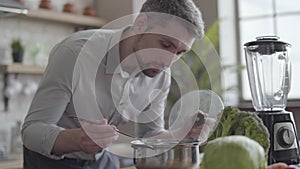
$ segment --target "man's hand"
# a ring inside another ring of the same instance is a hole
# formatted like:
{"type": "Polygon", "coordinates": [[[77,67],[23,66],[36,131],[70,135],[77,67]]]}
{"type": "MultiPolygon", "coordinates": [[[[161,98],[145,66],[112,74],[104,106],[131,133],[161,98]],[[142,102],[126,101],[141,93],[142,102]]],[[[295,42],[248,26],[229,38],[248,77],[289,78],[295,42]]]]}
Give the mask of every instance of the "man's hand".
{"type": "Polygon", "coordinates": [[[299,169],[299,167],[292,165],[288,165],[285,163],[279,162],[277,163],[276,163],[269,165],[267,169],[299,169]]]}
{"type": "MultiPolygon", "coordinates": [[[[177,129],[169,131],[170,135],[171,133],[171,138],[176,139],[181,139],[183,138],[188,139],[203,140],[207,140],[208,137],[210,132],[213,128],[216,120],[212,118],[209,118],[206,113],[201,112],[200,110],[195,113],[191,115],[187,116],[187,117],[182,125],[177,129]],[[201,117],[202,115],[203,119],[194,120],[197,118],[201,117]],[[200,117],[199,115],[200,113],[200,117]]],[[[161,137],[162,133],[160,136],[161,137]]]]}
{"type": "Polygon", "coordinates": [[[198,139],[202,140],[206,140],[208,137],[210,132],[213,128],[215,124],[215,119],[209,118],[206,113],[203,112],[199,110],[199,111],[195,113],[195,114],[188,118],[188,119],[187,123],[191,123],[194,124],[186,136],[186,138],[190,138],[198,140],[198,139]],[[195,118],[199,117],[198,113],[199,114],[203,116],[204,120],[200,119],[195,120],[195,118]],[[202,123],[197,123],[202,121],[204,122],[202,123]],[[192,123],[193,122],[195,123],[192,123]]]}
{"type": "Polygon", "coordinates": [[[95,121],[98,123],[92,123],[86,122],[82,124],[82,126],[80,136],[80,145],[79,143],[80,150],[86,153],[92,154],[96,153],[100,151],[104,148],[110,145],[112,142],[117,140],[119,136],[117,130],[115,126],[107,125],[107,121],[108,120],[104,119],[103,120],[95,121]]]}

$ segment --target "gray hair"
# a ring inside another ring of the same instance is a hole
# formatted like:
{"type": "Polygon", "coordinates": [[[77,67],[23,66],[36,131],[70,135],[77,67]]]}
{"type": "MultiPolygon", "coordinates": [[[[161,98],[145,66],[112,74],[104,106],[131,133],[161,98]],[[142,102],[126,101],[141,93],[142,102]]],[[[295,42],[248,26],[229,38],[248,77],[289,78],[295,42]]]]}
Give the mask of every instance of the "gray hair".
{"type": "MultiPolygon", "coordinates": [[[[192,0],[147,0],[143,5],[140,11],[142,13],[156,13],[154,12],[169,14],[169,15],[178,17],[182,19],[186,22],[188,22],[194,26],[186,26],[186,24],[182,24],[187,27],[188,31],[199,38],[202,38],[204,35],[204,21],[203,21],[201,13],[198,7],[196,7],[196,6],[192,0]]],[[[162,20],[166,21],[167,18],[161,17],[162,16],[158,17],[158,21],[163,22],[162,20]]],[[[150,14],[150,19],[154,19],[155,17],[151,18],[150,14]]]]}

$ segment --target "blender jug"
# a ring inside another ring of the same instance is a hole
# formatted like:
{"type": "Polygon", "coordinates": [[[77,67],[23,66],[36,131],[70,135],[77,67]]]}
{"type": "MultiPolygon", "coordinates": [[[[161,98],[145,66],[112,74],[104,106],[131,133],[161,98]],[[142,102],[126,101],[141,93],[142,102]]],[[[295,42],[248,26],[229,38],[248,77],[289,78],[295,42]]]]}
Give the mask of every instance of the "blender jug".
{"type": "Polygon", "coordinates": [[[280,111],[285,109],[287,100],[287,95],[290,89],[290,72],[291,74],[290,53],[291,45],[287,43],[278,40],[279,38],[275,36],[265,36],[261,37],[258,37],[256,41],[249,42],[244,45],[245,53],[246,57],[247,69],[251,92],[253,105],[256,111],[280,111]]]}
{"type": "Polygon", "coordinates": [[[262,37],[258,37],[256,41],[249,42],[244,45],[248,76],[252,97],[252,101],[255,111],[262,120],[270,133],[270,148],[268,154],[268,164],[279,162],[284,162],[288,164],[298,164],[300,160],[299,157],[299,147],[297,131],[292,112],[285,111],[287,100],[287,96],[290,90],[291,70],[291,66],[290,55],[291,45],[287,43],[278,40],[279,38],[275,36],[264,36],[262,37]]]}

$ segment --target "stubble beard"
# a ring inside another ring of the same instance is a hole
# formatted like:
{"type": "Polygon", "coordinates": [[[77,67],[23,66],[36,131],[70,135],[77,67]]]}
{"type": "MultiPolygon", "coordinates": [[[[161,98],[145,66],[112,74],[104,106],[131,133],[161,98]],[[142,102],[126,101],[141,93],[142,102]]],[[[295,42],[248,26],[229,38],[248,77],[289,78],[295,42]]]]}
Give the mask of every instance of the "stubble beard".
{"type": "Polygon", "coordinates": [[[147,64],[142,61],[142,55],[141,57],[138,53],[138,48],[137,50],[138,44],[141,40],[143,37],[143,35],[141,35],[136,42],[133,48],[133,50],[136,60],[138,64],[139,73],[140,72],[141,72],[145,75],[152,78],[154,77],[162,71],[162,69],[160,69],[150,68],[151,65],[157,65],[157,67],[164,67],[156,63],[147,63],[147,64]]]}

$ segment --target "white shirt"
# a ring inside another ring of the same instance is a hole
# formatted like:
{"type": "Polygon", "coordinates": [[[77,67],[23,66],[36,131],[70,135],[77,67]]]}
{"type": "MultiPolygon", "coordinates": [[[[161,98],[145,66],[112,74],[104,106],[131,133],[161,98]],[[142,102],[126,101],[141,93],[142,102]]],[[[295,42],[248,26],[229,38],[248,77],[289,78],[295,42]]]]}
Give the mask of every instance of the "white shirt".
{"type": "MultiPolygon", "coordinates": [[[[94,84],[87,84],[95,87],[95,92],[97,108],[102,114],[104,118],[108,119],[108,123],[117,126],[128,121],[137,121],[137,134],[140,138],[146,135],[154,135],[164,129],[164,120],[163,114],[165,107],[165,102],[168,94],[171,81],[169,69],[152,78],[146,76],[142,73],[132,76],[123,71],[118,65],[120,64],[119,47],[118,43],[120,40],[123,30],[91,30],[79,32],[72,35],[54,47],[50,55],[48,64],[24,122],[22,130],[22,137],[24,145],[31,150],[42,154],[48,157],[57,159],[65,157],[91,160],[96,158],[94,155],[87,154],[83,152],[74,152],[60,157],[52,155],[51,152],[58,134],[64,129],[80,128],[80,123],[69,116],[85,116],[81,110],[94,110],[94,108],[88,108],[78,109],[74,103],[74,93],[80,89],[81,83],[90,83],[84,81],[74,80],[74,74],[79,56],[85,55],[84,60],[94,59],[98,57],[99,65],[94,84]],[[87,55],[81,50],[87,47],[90,42],[97,42],[92,45],[97,45],[97,49],[86,51],[87,55]]],[[[98,118],[99,114],[89,116],[89,111],[87,118],[98,118]]],[[[82,69],[89,69],[89,65],[80,65],[82,69]]],[[[80,99],[83,106],[88,100],[80,99]]],[[[86,76],[80,73],[78,77],[84,78],[86,76]]],[[[87,85],[86,89],[91,89],[87,85]]]]}

